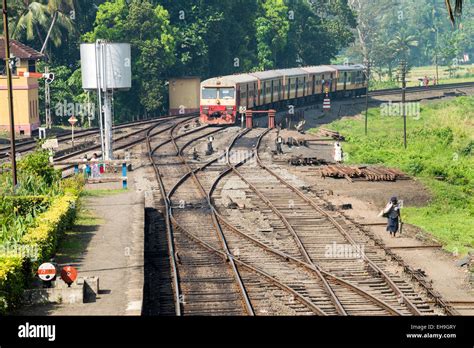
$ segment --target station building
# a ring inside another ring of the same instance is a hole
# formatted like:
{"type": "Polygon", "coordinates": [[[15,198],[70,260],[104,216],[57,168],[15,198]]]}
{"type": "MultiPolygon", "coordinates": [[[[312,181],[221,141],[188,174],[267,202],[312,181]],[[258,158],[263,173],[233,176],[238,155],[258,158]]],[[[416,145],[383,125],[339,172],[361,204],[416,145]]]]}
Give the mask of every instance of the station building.
{"type": "MultiPolygon", "coordinates": [[[[41,53],[15,40],[10,40],[10,54],[17,59],[16,67],[12,73],[13,102],[14,106],[14,120],[16,133],[22,135],[31,136],[32,132],[38,129],[40,125],[38,90],[39,86],[37,78],[17,76],[20,71],[27,72],[36,72],[36,62],[44,57],[41,53]]],[[[7,81],[5,61],[4,57],[0,61],[0,130],[10,131],[10,126],[7,81]]],[[[0,57],[5,55],[5,41],[3,37],[0,37],[0,57]]]]}

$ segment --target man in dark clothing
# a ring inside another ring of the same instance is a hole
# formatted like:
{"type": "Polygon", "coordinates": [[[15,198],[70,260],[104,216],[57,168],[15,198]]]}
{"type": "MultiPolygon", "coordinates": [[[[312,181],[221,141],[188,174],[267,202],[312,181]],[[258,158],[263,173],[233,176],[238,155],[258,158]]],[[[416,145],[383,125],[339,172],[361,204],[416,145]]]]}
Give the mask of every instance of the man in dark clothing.
{"type": "Polygon", "coordinates": [[[390,235],[396,237],[396,233],[398,232],[399,226],[399,222],[401,219],[400,213],[400,209],[401,207],[399,202],[398,201],[397,197],[391,197],[390,201],[386,206],[383,211],[383,216],[388,218],[387,224],[387,228],[386,230],[390,232],[390,235]]]}

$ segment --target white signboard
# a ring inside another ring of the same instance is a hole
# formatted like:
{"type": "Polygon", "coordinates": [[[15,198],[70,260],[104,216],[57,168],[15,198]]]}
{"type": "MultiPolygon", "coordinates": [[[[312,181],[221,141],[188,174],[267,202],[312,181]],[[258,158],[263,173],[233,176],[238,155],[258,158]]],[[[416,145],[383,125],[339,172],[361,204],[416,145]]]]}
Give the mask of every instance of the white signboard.
{"type": "Polygon", "coordinates": [[[58,140],[56,139],[47,139],[43,145],[42,146],[43,149],[55,149],[59,147],[58,140]]]}

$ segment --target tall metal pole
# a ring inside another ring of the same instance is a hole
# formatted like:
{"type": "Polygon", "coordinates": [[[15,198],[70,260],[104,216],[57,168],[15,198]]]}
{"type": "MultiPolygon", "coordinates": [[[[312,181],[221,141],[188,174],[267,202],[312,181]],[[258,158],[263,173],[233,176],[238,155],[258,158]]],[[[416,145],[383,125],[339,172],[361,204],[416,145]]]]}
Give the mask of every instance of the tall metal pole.
{"type": "MultiPolygon", "coordinates": [[[[50,130],[52,126],[51,111],[50,86],[50,84],[49,84],[47,79],[45,79],[45,117],[46,127],[50,130]]],[[[49,68],[47,65],[45,68],[45,73],[49,73],[49,68]]]]}
{"type": "Polygon", "coordinates": [[[365,135],[369,134],[368,133],[368,105],[369,93],[370,75],[370,60],[368,60],[367,63],[367,70],[366,75],[367,73],[367,79],[366,84],[367,82],[366,93],[366,97],[365,116],[365,135]]]}
{"type": "Polygon", "coordinates": [[[113,160],[113,147],[112,116],[112,97],[111,92],[108,85],[107,66],[107,55],[108,51],[107,43],[103,43],[101,46],[101,73],[103,82],[104,104],[104,118],[105,148],[105,155],[102,156],[106,160],[113,160]]]}
{"type": "Polygon", "coordinates": [[[104,140],[103,117],[102,92],[102,88],[101,65],[100,63],[101,59],[101,51],[100,47],[101,45],[101,41],[97,39],[96,44],[96,62],[97,84],[98,101],[99,111],[99,125],[100,129],[101,147],[101,152],[104,157],[105,149],[104,140]]]}
{"type": "Polygon", "coordinates": [[[10,122],[10,138],[11,154],[12,176],[14,188],[16,187],[17,183],[16,151],[15,136],[14,113],[13,99],[12,80],[12,73],[10,63],[10,46],[9,36],[8,19],[7,0],[3,0],[3,17],[4,29],[5,51],[6,70],[7,74],[8,102],[10,122]]]}
{"type": "Polygon", "coordinates": [[[403,112],[404,130],[404,144],[405,150],[407,147],[407,133],[406,112],[406,108],[405,104],[406,96],[406,61],[402,60],[401,64],[402,82],[402,108],[403,112]]]}

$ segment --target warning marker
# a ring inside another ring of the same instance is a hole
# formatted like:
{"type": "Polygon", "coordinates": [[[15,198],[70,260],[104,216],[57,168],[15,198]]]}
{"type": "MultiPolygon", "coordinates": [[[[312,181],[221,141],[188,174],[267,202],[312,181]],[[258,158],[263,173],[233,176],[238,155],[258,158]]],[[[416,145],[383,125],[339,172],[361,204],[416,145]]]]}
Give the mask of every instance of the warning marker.
{"type": "Polygon", "coordinates": [[[50,263],[44,263],[39,267],[38,271],[38,275],[41,280],[46,281],[51,281],[56,275],[56,269],[54,265],[50,263]]]}
{"type": "Polygon", "coordinates": [[[74,267],[70,266],[65,266],[61,271],[61,278],[66,284],[70,286],[77,278],[77,271],[74,267]]]}
{"type": "Polygon", "coordinates": [[[330,100],[329,98],[325,98],[323,102],[323,109],[324,111],[329,110],[331,109],[331,105],[330,100]]]}
{"type": "Polygon", "coordinates": [[[68,121],[73,127],[78,121],[78,120],[75,116],[71,116],[68,120],[68,121]]]}

